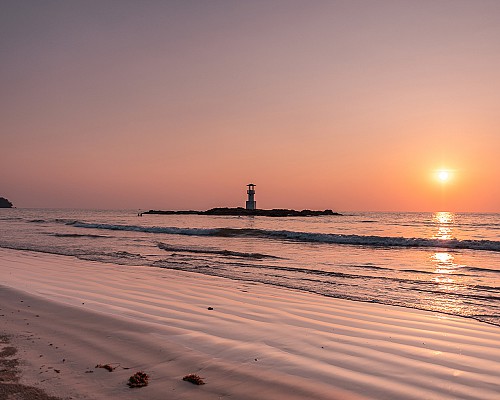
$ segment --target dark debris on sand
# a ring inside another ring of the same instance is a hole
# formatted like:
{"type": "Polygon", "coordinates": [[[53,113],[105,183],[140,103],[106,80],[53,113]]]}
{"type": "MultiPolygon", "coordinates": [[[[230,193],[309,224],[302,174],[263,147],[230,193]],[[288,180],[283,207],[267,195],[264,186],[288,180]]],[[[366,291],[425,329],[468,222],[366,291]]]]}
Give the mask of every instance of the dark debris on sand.
{"type": "Polygon", "coordinates": [[[137,388],[147,386],[149,382],[149,377],[146,373],[142,371],[139,371],[130,377],[128,383],[127,383],[130,388],[137,388]]]}
{"type": "Polygon", "coordinates": [[[183,377],[183,381],[186,381],[196,385],[204,385],[205,383],[203,379],[199,376],[195,374],[190,374],[183,377]]]}
{"type": "Polygon", "coordinates": [[[117,367],[118,366],[113,366],[109,364],[98,364],[94,367],[97,368],[101,368],[105,369],[109,372],[113,372],[117,367]]]}

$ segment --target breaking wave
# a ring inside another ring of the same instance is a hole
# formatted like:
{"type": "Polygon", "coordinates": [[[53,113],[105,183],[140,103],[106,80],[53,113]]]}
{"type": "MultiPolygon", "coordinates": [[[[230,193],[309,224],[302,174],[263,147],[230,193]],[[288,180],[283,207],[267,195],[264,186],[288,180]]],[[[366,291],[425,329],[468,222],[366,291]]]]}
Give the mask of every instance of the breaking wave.
{"type": "Polygon", "coordinates": [[[258,253],[248,253],[225,250],[221,250],[208,248],[196,248],[173,246],[159,242],[161,243],[157,243],[157,247],[163,250],[171,252],[195,253],[198,254],[210,254],[242,258],[258,259],[271,258],[277,259],[280,257],[258,253]]]}
{"type": "Polygon", "coordinates": [[[68,238],[78,238],[82,237],[89,238],[108,238],[108,236],[103,235],[83,234],[74,234],[56,233],[50,233],[48,234],[55,237],[68,238]]]}
{"type": "Polygon", "coordinates": [[[277,231],[273,230],[230,228],[188,228],[127,225],[120,225],[89,223],[76,221],[66,223],[75,227],[107,230],[126,231],[161,234],[224,237],[252,237],[265,239],[284,240],[303,242],[334,244],[374,247],[432,248],[481,250],[488,251],[500,251],[500,241],[486,240],[470,240],[415,238],[372,236],[303,232],[281,230],[277,231]]]}

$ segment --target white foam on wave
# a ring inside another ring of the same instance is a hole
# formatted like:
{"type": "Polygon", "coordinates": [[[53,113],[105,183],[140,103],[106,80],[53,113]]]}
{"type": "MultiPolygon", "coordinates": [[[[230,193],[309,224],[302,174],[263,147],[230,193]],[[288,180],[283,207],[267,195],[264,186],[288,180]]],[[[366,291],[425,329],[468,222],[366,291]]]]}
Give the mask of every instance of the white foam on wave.
{"type": "Polygon", "coordinates": [[[120,225],[77,222],[69,223],[73,226],[83,228],[129,231],[152,233],[195,236],[237,237],[241,236],[307,242],[378,247],[438,248],[453,249],[465,249],[491,251],[500,251],[500,242],[491,240],[470,240],[448,239],[392,237],[380,236],[348,235],[329,233],[300,232],[283,230],[278,231],[258,229],[220,228],[187,228],[129,225],[120,225]]]}

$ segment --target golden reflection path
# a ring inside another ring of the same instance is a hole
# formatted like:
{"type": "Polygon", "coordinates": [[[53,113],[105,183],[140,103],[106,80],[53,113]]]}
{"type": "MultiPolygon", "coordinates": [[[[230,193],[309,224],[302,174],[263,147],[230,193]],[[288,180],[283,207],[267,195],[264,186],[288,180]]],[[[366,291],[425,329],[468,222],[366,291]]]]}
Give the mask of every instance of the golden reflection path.
{"type": "Polygon", "coordinates": [[[432,221],[437,228],[436,233],[432,237],[436,239],[447,240],[453,239],[452,233],[453,231],[453,225],[455,221],[455,215],[450,212],[435,212],[432,217],[432,221]]]}
{"type": "Polygon", "coordinates": [[[436,283],[439,290],[443,295],[430,297],[425,300],[431,305],[431,308],[448,313],[458,313],[463,314],[466,307],[458,293],[464,289],[464,282],[458,282],[455,272],[462,267],[455,262],[455,256],[449,252],[444,252],[434,252],[430,257],[431,261],[434,266],[434,275],[431,280],[432,282],[436,283]],[[459,296],[453,295],[455,293],[459,296]]]}
{"type": "MultiPolygon", "coordinates": [[[[456,273],[462,266],[455,261],[455,256],[452,252],[444,251],[436,251],[429,256],[434,269],[431,281],[437,285],[437,290],[442,293],[440,296],[432,296],[424,300],[434,309],[449,313],[455,313],[462,314],[467,307],[464,303],[460,295],[468,283],[463,281],[463,277],[459,277],[456,273]]],[[[437,212],[432,215],[432,221],[434,232],[432,238],[442,240],[450,240],[454,239],[453,232],[455,221],[455,215],[450,212],[437,212]]]]}

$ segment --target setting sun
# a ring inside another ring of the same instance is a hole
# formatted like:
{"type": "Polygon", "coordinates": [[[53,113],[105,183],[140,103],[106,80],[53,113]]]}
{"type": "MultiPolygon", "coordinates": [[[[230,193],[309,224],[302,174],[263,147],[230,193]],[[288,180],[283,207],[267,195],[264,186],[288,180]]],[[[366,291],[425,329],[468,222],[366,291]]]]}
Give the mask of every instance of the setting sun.
{"type": "Polygon", "coordinates": [[[435,177],[438,181],[442,183],[446,183],[450,181],[451,180],[453,176],[451,175],[453,174],[451,170],[447,169],[440,169],[436,171],[435,172],[435,177]]]}
{"type": "Polygon", "coordinates": [[[448,181],[450,177],[450,173],[449,172],[445,170],[442,170],[438,172],[438,176],[439,180],[443,182],[448,181]]]}

